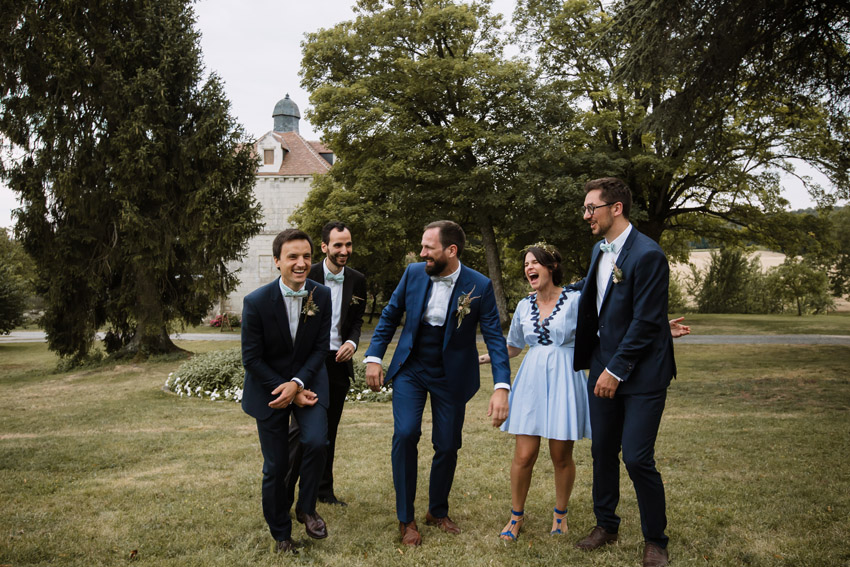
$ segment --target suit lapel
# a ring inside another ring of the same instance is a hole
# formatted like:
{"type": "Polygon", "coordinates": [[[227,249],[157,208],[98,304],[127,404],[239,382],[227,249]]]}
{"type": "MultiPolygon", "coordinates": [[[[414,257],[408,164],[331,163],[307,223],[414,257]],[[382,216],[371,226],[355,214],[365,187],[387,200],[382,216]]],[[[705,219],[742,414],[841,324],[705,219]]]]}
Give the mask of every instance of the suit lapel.
{"type": "Polygon", "coordinates": [[[461,264],[461,271],[453,290],[447,307],[446,320],[446,326],[444,340],[444,348],[448,343],[451,336],[458,328],[456,309],[457,311],[458,300],[462,294],[466,294],[472,292],[473,285],[467,276],[467,268],[461,264]]]}
{"type": "MultiPolygon", "coordinates": [[[[339,322],[340,320],[341,333],[345,328],[345,323],[353,293],[353,287],[354,283],[352,274],[345,275],[345,277],[343,282],[339,322]]],[[[344,269],[343,273],[349,270],[344,269]]]]}
{"type": "Polygon", "coordinates": [[[296,349],[300,346],[300,342],[305,334],[306,327],[311,324],[313,319],[315,319],[316,315],[310,316],[309,317],[303,313],[303,308],[311,297],[312,292],[315,288],[316,284],[308,280],[305,284],[304,289],[308,291],[308,295],[309,296],[302,298],[302,312],[299,316],[299,323],[294,343],[296,349]]]}
{"type": "MultiPolygon", "coordinates": [[[[633,226],[618,256],[615,264],[616,268],[621,268],[625,261],[635,240],[637,231],[633,226]]],[[[600,313],[604,309],[614,284],[613,279],[613,269],[612,272],[609,276],[608,283],[602,302],[600,309],[600,313]]],[[[601,251],[599,255],[601,256],[601,251]]]]}
{"type": "Polygon", "coordinates": [[[280,278],[278,278],[270,288],[270,295],[273,312],[281,334],[284,339],[284,344],[290,352],[293,350],[293,339],[290,333],[288,314],[284,300],[280,288],[280,278]]]}

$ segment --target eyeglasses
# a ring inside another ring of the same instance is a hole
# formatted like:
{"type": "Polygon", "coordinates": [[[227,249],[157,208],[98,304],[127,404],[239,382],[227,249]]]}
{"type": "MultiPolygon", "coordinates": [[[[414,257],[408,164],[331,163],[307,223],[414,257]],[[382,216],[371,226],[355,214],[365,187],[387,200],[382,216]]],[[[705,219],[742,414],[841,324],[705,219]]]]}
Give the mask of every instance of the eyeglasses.
{"type": "Polygon", "coordinates": [[[594,214],[595,210],[606,207],[616,204],[616,202],[612,203],[606,203],[602,205],[597,205],[589,204],[591,205],[581,206],[579,210],[583,216],[586,213],[592,216],[594,214]]]}

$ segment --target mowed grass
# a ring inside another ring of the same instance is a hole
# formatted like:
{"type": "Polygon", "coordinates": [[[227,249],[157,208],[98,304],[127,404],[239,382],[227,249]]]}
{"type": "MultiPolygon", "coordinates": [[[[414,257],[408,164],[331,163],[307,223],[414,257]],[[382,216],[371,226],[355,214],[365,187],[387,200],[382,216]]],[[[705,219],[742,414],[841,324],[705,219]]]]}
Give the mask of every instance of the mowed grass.
{"type": "Polygon", "coordinates": [[[693,334],[706,335],[742,335],[805,334],[850,335],[850,312],[838,312],[825,315],[808,315],[798,316],[790,314],[780,315],[736,314],[703,314],[679,313],[671,316],[685,316],[685,324],[691,325],[693,334]]]}
{"type": "MultiPolygon", "coordinates": [[[[576,444],[578,477],[568,517],[570,533],[561,539],[548,536],[554,499],[551,465],[545,448],[541,452],[526,510],[527,520],[518,544],[503,544],[497,537],[510,511],[509,468],[514,439],[492,428],[485,414],[490,390],[487,372],[482,390],[469,405],[450,512],[464,532],[454,537],[424,525],[430,457],[430,418],[426,412],[421,448],[417,515],[425,542],[420,549],[403,549],[398,542],[390,464],[392,417],[390,404],[347,404],[337,445],[337,494],[351,505],[346,508],[319,506],[332,534],[325,540],[313,543],[296,523],[294,535],[306,544],[299,558],[273,556],[260,505],[261,457],[254,423],[237,404],[176,397],[160,389],[168,373],[180,363],[172,359],[54,374],[56,361],[43,344],[0,344],[0,565],[109,566],[131,564],[163,566],[304,565],[386,566],[393,565],[509,566],[522,564],[596,566],[639,565],[642,541],[634,493],[623,470],[620,543],[587,555],[571,546],[592,527],[590,442],[576,444]]],[[[667,488],[670,550],[674,565],[850,565],[850,380],[847,375],[850,348],[831,346],[733,346],[683,345],[676,350],[680,376],[671,387],[655,455],[667,488]]],[[[195,352],[224,348],[221,342],[180,343],[195,352]]]]}

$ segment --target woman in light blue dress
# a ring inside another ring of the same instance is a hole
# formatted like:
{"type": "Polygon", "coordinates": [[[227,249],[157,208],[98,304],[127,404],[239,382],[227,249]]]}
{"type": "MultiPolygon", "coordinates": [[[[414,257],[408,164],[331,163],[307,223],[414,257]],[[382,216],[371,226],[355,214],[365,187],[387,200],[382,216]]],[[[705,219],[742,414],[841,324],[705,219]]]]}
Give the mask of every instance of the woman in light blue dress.
{"type": "MultiPolygon", "coordinates": [[[[524,273],[534,293],[520,301],[515,310],[507,342],[509,357],[518,356],[527,345],[529,349],[514,380],[509,398],[510,413],[500,429],[516,435],[516,445],[511,467],[511,483],[512,503],[511,518],[499,535],[503,540],[516,541],[524,520],[524,508],[531,480],[533,467],[538,457],[541,438],[547,438],[555,472],[555,503],[551,534],[558,535],[566,533],[567,508],[574,483],[576,470],[573,458],[573,445],[576,440],[591,437],[585,372],[573,370],[574,341],[580,292],[561,287],[562,278],[561,255],[555,247],[545,243],[538,243],[524,250],[524,273]]],[[[671,333],[675,338],[690,333],[690,327],[681,324],[682,318],[670,320],[671,333]]],[[[489,354],[478,357],[482,364],[489,362],[489,354]]]]}
{"type": "MultiPolygon", "coordinates": [[[[541,437],[548,439],[550,453],[555,471],[555,505],[551,534],[565,534],[567,508],[575,477],[575,463],[572,456],[574,440],[591,437],[585,374],[573,370],[573,352],[579,291],[568,291],[562,287],[561,255],[552,245],[540,243],[528,248],[524,253],[524,274],[535,293],[520,301],[514,314],[507,342],[510,357],[518,356],[526,345],[530,347],[515,378],[510,395],[510,414],[501,429],[516,435],[516,446],[511,468],[512,516],[499,537],[506,540],[516,540],[524,520],[524,507],[531,480],[533,467],[538,457],[541,437]]],[[[488,362],[488,356],[483,355],[480,362],[488,362]]]]}

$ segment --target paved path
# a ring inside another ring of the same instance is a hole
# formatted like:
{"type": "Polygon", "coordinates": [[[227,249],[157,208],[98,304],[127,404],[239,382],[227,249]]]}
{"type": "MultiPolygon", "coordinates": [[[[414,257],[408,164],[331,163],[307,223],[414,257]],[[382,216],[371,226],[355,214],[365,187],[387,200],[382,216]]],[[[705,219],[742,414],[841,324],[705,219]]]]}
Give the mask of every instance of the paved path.
{"type": "MultiPolygon", "coordinates": [[[[690,335],[676,339],[676,344],[706,344],[711,345],[734,344],[789,344],[812,345],[833,345],[850,346],[850,335],[784,334],[786,335],[690,335]]],[[[241,339],[239,333],[176,333],[171,335],[172,340],[205,341],[232,341],[237,342],[241,339]]],[[[0,343],[43,342],[47,339],[42,331],[14,331],[9,335],[0,335],[0,343]]],[[[371,339],[371,333],[364,333],[360,340],[365,341],[371,339]]]]}

